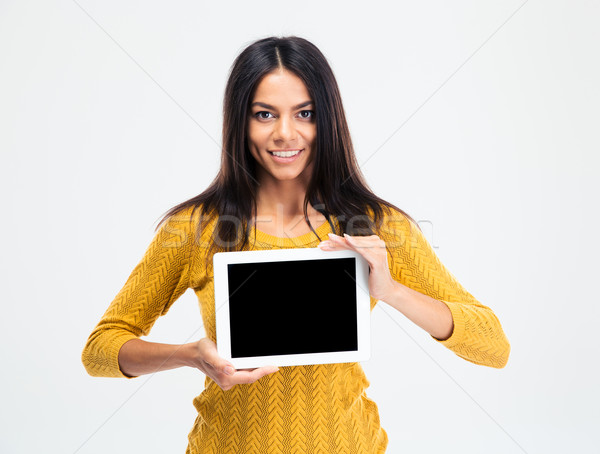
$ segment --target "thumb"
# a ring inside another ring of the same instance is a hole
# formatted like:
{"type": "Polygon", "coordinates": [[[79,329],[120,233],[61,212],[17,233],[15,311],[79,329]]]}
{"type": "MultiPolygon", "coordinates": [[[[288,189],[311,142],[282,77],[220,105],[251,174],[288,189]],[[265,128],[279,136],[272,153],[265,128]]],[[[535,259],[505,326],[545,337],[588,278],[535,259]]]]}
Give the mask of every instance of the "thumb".
{"type": "Polygon", "coordinates": [[[211,341],[212,342],[208,342],[203,354],[204,358],[204,362],[214,369],[216,371],[223,373],[227,375],[232,375],[235,371],[235,369],[231,363],[218,355],[218,351],[215,343],[211,341]]]}
{"type": "Polygon", "coordinates": [[[227,375],[233,375],[236,370],[231,362],[223,358],[218,355],[216,350],[211,357],[212,362],[216,370],[227,375]]]}
{"type": "Polygon", "coordinates": [[[232,364],[225,360],[217,356],[205,360],[216,372],[223,373],[227,375],[233,375],[236,371],[232,364]]]}
{"type": "Polygon", "coordinates": [[[227,375],[233,375],[235,372],[235,368],[230,363],[226,362],[222,364],[221,371],[227,375]]]}

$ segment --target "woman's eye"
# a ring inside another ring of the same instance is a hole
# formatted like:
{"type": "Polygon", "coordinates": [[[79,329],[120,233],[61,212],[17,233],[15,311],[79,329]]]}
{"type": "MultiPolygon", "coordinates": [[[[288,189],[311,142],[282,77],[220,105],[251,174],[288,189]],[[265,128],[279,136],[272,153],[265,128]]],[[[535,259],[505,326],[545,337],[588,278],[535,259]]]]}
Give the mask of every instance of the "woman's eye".
{"type": "Polygon", "coordinates": [[[301,111],[300,114],[302,118],[310,118],[314,117],[314,112],[310,110],[303,110],[305,111],[301,111]],[[306,116],[302,115],[305,114],[307,113],[311,115],[306,116]]]}
{"type": "MultiPolygon", "coordinates": [[[[259,111],[254,114],[254,117],[265,120],[268,119],[274,118],[273,114],[271,112],[265,111],[259,111]],[[270,115],[271,117],[268,116],[270,115]]],[[[314,116],[314,112],[311,110],[305,110],[300,112],[300,117],[304,119],[312,119],[314,116]]]]}
{"type": "Polygon", "coordinates": [[[256,117],[260,119],[268,119],[268,117],[262,115],[264,114],[271,115],[271,113],[266,111],[260,111],[255,114],[255,118],[256,117]]]}

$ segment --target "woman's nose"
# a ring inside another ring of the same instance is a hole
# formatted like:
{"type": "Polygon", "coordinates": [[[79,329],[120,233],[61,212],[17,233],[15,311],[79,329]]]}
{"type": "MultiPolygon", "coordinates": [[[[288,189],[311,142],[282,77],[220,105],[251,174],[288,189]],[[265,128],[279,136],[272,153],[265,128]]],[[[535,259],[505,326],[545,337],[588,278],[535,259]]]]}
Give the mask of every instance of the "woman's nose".
{"type": "Polygon", "coordinates": [[[279,139],[283,141],[293,141],[296,137],[296,133],[295,126],[292,119],[283,116],[276,122],[276,135],[275,139],[279,139]]]}

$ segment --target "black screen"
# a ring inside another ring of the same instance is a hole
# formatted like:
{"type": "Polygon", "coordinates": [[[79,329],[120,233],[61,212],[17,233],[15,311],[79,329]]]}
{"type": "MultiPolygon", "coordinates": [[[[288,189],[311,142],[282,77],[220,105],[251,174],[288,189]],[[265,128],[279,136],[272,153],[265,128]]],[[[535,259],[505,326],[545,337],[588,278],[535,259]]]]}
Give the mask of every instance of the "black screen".
{"type": "Polygon", "coordinates": [[[358,350],[355,259],[351,258],[306,260],[236,264],[228,264],[228,274],[231,347],[232,358],[277,355],[354,351],[358,350]]]}

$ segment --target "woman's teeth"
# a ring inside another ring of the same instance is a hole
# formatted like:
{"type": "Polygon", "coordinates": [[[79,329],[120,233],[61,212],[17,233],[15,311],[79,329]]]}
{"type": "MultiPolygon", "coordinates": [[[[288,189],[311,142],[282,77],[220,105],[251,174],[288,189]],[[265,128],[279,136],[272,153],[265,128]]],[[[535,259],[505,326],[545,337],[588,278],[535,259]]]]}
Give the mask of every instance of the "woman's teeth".
{"type": "Polygon", "coordinates": [[[271,152],[274,155],[280,157],[291,157],[296,155],[302,150],[296,150],[294,151],[276,152],[275,151],[271,152]]]}

